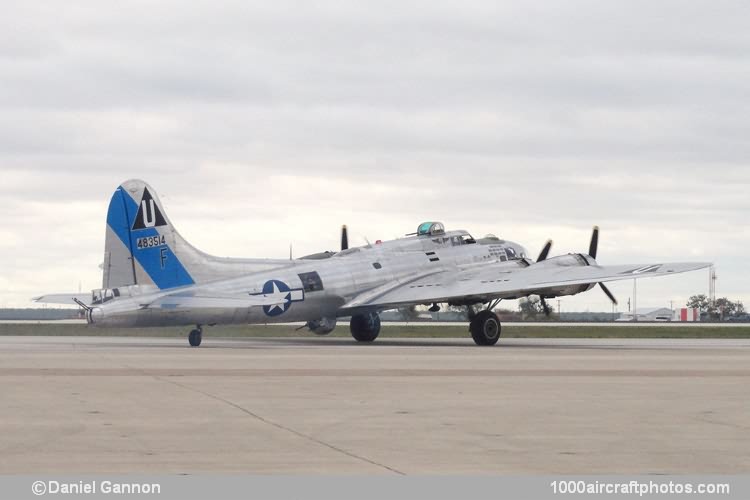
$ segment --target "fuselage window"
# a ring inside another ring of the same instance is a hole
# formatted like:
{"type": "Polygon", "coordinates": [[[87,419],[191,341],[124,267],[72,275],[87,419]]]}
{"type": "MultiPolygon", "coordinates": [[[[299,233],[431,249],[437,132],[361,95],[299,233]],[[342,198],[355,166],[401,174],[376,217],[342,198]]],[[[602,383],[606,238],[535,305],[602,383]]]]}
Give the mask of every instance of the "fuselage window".
{"type": "Polygon", "coordinates": [[[381,269],[382,267],[382,265],[380,263],[376,262],[372,264],[375,269],[381,269]]]}
{"type": "Polygon", "coordinates": [[[302,283],[305,292],[312,292],[325,290],[320,277],[318,273],[313,271],[314,272],[302,273],[298,275],[302,283]]]}
{"type": "Polygon", "coordinates": [[[489,253],[491,257],[502,259],[503,261],[507,260],[506,255],[505,249],[503,247],[495,245],[491,245],[489,248],[489,253]]]}

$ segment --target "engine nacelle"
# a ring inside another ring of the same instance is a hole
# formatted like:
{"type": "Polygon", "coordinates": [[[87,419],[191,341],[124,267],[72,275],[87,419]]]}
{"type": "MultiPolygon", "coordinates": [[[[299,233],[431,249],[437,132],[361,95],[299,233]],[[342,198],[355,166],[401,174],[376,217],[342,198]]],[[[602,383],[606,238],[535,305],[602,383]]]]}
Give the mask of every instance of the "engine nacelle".
{"type": "MultiPolygon", "coordinates": [[[[582,267],[592,265],[596,265],[596,261],[592,257],[582,254],[569,254],[550,258],[534,265],[549,267],[582,267]]],[[[589,284],[580,284],[556,287],[542,290],[539,291],[538,295],[548,298],[576,295],[590,290],[596,286],[596,282],[589,284]]]]}
{"type": "Polygon", "coordinates": [[[537,294],[546,298],[552,298],[576,295],[588,291],[595,287],[596,284],[585,284],[581,285],[574,285],[563,287],[558,287],[541,290],[537,294]]]}
{"type": "Polygon", "coordinates": [[[326,335],[330,333],[335,329],[337,321],[336,318],[322,318],[317,320],[308,321],[306,326],[316,335],[326,335]]]}

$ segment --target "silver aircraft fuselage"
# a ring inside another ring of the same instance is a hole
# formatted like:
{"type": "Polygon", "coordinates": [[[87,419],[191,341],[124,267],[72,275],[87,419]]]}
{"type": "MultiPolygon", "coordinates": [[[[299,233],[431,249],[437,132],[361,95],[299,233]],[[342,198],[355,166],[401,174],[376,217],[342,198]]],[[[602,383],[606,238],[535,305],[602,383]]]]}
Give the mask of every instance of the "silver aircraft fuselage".
{"type": "Polygon", "coordinates": [[[167,303],[158,308],[138,308],[139,304],[149,304],[161,296],[179,294],[179,289],[149,292],[143,287],[123,287],[108,295],[117,299],[95,304],[91,312],[91,322],[97,326],[143,326],[234,324],[255,324],[325,320],[330,322],[341,316],[340,307],[363,292],[384,290],[406,284],[412,279],[458,267],[465,268],[496,262],[514,269],[528,265],[526,249],[516,243],[493,238],[476,241],[465,231],[458,230],[431,237],[414,236],[346,250],[324,259],[317,260],[297,259],[277,268],[186,287],[185,293],[191,295],[206,293],[213,295],[277,295],[283,299],[281,304],[261,307],[219,307],[207,309],[171,308],[167,303]]]}

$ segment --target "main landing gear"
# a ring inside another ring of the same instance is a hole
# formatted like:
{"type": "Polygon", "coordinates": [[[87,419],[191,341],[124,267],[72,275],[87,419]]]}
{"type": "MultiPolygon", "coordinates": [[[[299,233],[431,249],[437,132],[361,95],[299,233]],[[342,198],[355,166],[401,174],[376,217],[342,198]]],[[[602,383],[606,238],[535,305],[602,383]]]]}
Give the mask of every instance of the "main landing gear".
{"type": "Polygon", "coordinates": [[[365,314],[356,314],[351,317],[350,326],[350,330],[353,338],[360,342],[373,342],[377,337],[380,331],[381,324],[379,316],[376,312],[365,314]]]}
{"type": "Polygon", "coordinates": [[[468,313],[470,322],[469,329],[473,339],[478,346],[491,346],[497,343],[501,334],[501,324],[498,316],[492,311],[501,301],[501,299],[497,299],[488,303],[487,308],[475,313],[475,308],[468,306],[468,313]]]}
{"type": "Polygon", "coordinates": [[[496,344],[500,338],[501,330],[501,324],[497,315],[489,309],[478,312],[471,321],[469,328],[473,339],[477,345],[484,346],[491,346],[496,344]]]}
{"type": "Polygon", "coordinates": [[[201,325],[197,325],[196,328],[192,330],[189,334],[189,338],[188,338],[190,346],[195,347],[200,346],[202,339],[202,330],[201,325]]]}

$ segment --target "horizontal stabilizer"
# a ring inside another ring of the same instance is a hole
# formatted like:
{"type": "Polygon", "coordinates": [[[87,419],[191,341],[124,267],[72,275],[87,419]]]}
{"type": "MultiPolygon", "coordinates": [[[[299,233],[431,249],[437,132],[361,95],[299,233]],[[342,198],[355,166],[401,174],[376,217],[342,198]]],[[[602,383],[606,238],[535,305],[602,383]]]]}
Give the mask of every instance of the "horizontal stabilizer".
{"type": "Polygon", "coordinates": [[[220,294],[212,295],[197,295],[175,294],[162,297],[144,306],[144,308],[151,309],[155,308],[164,309],[195,309],[228,308],[243,308],[278,305],[285,303],[287,298],[276,295],[224,295],[220,294]]]}
{"type": "Polygon", "coordinates": [[[84,294],[82,293],[59,293],[57,294],[48,294],[32,298],[33,302],[41,303],[71,305],[78,305],[78,302],[89,305],[92,299],[91,293],[84,294]]]}

